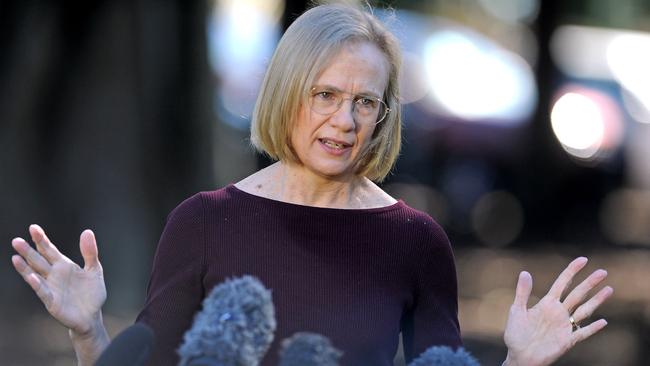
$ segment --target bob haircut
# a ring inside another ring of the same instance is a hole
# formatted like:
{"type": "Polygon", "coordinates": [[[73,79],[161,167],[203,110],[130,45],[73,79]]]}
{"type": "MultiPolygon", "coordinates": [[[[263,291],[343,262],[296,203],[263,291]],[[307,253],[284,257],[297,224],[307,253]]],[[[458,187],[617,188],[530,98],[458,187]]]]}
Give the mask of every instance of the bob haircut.
{"type": "Polygon", "coordinates": [[[397,39],[370,11],[350,5],[338,4],[316,5],[304,13],[293,22],[282,37],[272,58],[263,80],[252,117],[251,134],[251,142],[256,149],[275,160],[287,161],[301,163],[291,145],[290,136],[301,105],[306,105],[309,91],[313,83],[325,67],[340,51],[346,44],[360,42],[373,44],[384,54],[389,67],[388,83],[383,98],[390,109],[389,113],[383,121],[376,125],[372,138],[368,146],[360,155],[356,168],[356,173],[380,183],[389,173],[399,154],[401,142],[401,107],[399,99],[398,77],[401,64],[401,54],[397,39]]]}

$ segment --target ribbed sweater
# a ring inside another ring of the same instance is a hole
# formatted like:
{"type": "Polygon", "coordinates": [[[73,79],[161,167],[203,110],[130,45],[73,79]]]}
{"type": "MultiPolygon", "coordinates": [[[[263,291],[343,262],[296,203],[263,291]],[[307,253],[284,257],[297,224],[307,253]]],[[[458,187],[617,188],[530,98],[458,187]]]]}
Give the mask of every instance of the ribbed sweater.
{"type": "Polygon", "coordinates": [[[457,283],[452,251],[446,234],[431,217],[408,206],[401,200],[387,207],[368,209],[334,209],[298,205],[255,196],[230,185],[220,190],[199,193],[184,201],[170,213],[156,252],[145,305],[137,320],[146,323],[154,330],[157,340],[148,365],[177,365],[178,359],[176,353],[185,331],[191,327],[194,315],[201,307],[201,301],[212,288],[226,279],[249,274],[258,277],[272,292],[277,324],[274,341],[261,365],[277,365],[279,346],[282,340],[299,331],[309,331],[327,336],[337,348],[344,352],[340,365],[392,365],[401,331],[407,362],[432,345],[461,346],[457,311],[457,283]]]}

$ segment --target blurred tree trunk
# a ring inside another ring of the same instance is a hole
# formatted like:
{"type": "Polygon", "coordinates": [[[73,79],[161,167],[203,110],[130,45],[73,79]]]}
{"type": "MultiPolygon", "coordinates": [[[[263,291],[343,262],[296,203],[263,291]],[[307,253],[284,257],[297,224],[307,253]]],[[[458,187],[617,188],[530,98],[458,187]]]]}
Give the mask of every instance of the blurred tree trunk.
{"type": "MultiPolygon", "coordinates": [[[[208,3],[176,0],[158,1],[127,1],[53,2],[6,0],[0,3],[0,195],[2,204],[0,231],[3,235],[2,258],[9,263],[11,237],[27,235],[27,226],[34,222],[41,224],[61,250],[79,263],[78,235],[85,228],[95,229],[109,289],[108,311],[131,314],[142,305],[153,252],[168,212],[183,199],[198,191],[212,188],[211,142],[212,132],[209,91],[210,75],[206,60],[205,24],[208,3]]],[[[0,300],[3,309],[22,301],[32,305],[38,302],[26,285],[20,284],[11,267],[3,264],[0,269],[3,284],[15,289],[18,298],[0,300]]]]}

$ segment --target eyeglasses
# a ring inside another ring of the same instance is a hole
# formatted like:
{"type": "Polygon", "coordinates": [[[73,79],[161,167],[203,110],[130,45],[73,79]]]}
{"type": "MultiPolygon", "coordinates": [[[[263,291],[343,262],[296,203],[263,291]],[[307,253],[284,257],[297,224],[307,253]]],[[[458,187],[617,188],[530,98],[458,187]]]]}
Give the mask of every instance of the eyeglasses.
{"type": "Polygon", "coordinates": [[[338,111],[342,104],[343,100],[352,100],[352,107],[353,115],[358,123],[373,123],[377,124],[384,120],[390,111],[390,109],[384,101],[377,97],[365,95],[356,95],[331,88],[321,87],[314,87],[310,90],[309,99],[311,110],[322,115],[329,115],[338,111]],[[348,98],[342,97],[345,94],[352,96],[348,98]]]}

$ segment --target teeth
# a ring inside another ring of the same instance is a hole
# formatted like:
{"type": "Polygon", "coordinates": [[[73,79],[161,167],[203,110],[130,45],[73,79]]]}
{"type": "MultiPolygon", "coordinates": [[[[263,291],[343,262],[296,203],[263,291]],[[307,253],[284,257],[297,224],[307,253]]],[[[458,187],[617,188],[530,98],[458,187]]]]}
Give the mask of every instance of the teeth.
{"type": "Polygon", "coordinates": [[[327,146],[339,149],[342,149],[343,147],[343,145],[327,140],[324,140],[324,142],[327,146]]]}

